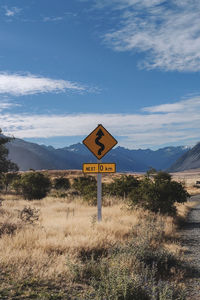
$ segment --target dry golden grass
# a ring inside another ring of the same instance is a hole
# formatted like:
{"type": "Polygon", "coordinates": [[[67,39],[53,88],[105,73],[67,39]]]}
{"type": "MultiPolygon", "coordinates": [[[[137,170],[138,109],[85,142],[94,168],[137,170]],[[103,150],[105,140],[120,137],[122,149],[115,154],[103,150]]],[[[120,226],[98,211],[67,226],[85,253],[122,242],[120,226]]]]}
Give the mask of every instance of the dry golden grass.
{"type": "MultiPolygon", "coordinates": [[[[14,271],[13,276],[17,275],[18,281],[29,276],[46,279],[56,279],[66,277],[69,271],[66,265],[66,260],[69,256],[71,260],[75,260],[83,255],[91,255],[92,252],[105,253],[110,247],[120,243],[126,242],[132,234],[138,235],[138,229],[141,234],[141,226],[146,232],[148,224],[149,213],[142,210],[128,211],[119,204],[109,207],[103,207],[103,220],[100,224],[96,222],[96,217],[97,211],[96,207],[92,207],[81,204],[79,199],[71,202],[64,198],[61,199],[49,197],[38,201],[26,201],[6,196],[0,211],[0,224],[15,224],[17,229],[14,234],[2,234],[0,241],[0,265],[7,270],[14,271]],[[26,205],[39,210],[39,221],[34,224],[27,224],[19,218],[19,213],[26,205]]],[[[163,234],[168,237],[176,236],[176,228],[171,217],[157,216],[157,227],[162,226],[159,224],[164,223],[163,234]]]]}
{"type": "MultiPolygon", "coordinates": [[[[0,240],[0,267],[8,272],[16,279],[16,273],[19,281],[29,278],[35,278],[59,281],[70,277],[70,271],[67,265],[67,259],[75,262],[83,257],[90,257],[93,253],[104,254],[112,247],[119,243],[124,244],[133,236],[144,235],[148,232],[153,235],[149,226],[149,219],[154,218],[154,224],[162,237],[162,245],[171,252],[176,254],[180,254],[185,250],[176,242],[177,234],[177,228],[173,218],[168,216],[154,215],[141,209],[132,211],[125,209],[123,205],[118,200],[118,203],[112,199],[107,199],[107,203],[113,206],[107,206],[102,208],[103,219],[101,223],[96,222],[97,208],[86,205],[82,203],[80,198],[59,198],[47,197],[42,200],[27,201],[20,199],[19,196],[3,195],[4,200],[0,209],[0,235],[2,228],[6,228],[2,233],[0,240]],[[39,211],[39,220],[32,224],[20,219],[20,213],[26,207],[30,207],[39,211]]],[[[190,208],[196,204],[189,202],[185,204],[177,204],[178,215],[184,219],[187,215],[190,208]]],[[[159,242],[152,239],[152,247],[160,247],[159,242]]]]}
{"type": "Polygon", "coordinates": [[[189,202],[183,203],[184,204],[178,203],[176,204],[177,212],[178,216],[184,220],[187,218],[188,214],[191,209],[191,208],[195,207],[198,203],[197,201],[191,201],[193,202],[189,202]]]}
{"type": "Polygon", "coordinates": [[[121,242],[127,239],[130,233],[131,228],[138,224],[140,217],[140,213],[128,213],[121,209],[120,205],[112,207],[107,207],[103,208],[103,220],[99,225],[96,221],[96,208],[82,205],[77,203],[68,203],[65,199],[61,200],[57,198],[49,198],[39,201],[28,202],[24,200],[11,200],[8,196],[2,207],[4,213],[0,215],[0,223],[10,222],[19,226],[14,235],[4,234],[0,240],[0,264],[9,269],[13,268],[20,278],[29,274],[43,278],[57,277],[66,274],[67,270],[66,265],[66,256],[76,257],[80,256],[82,252],[89,253],[92,251],[105,251],[117,242],[121,242]],[[26,205],[40,210],[40,215],[38,224],[34,225],[20,225],[19,213],[26,205]]]}

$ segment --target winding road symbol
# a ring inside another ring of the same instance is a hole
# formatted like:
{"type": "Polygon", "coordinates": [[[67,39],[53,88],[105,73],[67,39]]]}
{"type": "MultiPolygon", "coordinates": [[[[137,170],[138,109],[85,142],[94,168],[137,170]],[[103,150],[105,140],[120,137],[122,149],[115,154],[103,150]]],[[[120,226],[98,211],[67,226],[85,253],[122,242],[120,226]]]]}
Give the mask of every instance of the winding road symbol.
{"type": "Polygon", "coordinates": [[[117,144],[117,140],[100,124],[83,140],[83,144],[95,155],[98,160],[99,160],[105,155],[117,144]]]}
{"type": "Polygon", "coordinates": [[[100,128],[96,135],[98,136],[95,140],[95,142],[98,146],[102,147],[98,150],[98,155],[101,155],[102,152],[105,148],[104,144],[103,144],[100,142],[99,141],[104,135],[104,134],[100,128]]]}

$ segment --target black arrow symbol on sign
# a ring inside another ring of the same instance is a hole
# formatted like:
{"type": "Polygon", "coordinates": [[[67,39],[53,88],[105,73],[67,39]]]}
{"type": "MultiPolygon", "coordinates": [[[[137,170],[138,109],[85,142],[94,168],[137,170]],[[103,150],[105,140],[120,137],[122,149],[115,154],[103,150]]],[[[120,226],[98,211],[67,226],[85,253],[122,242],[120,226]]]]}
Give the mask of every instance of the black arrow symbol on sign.
{"type": "Polygon", "coordinates": [[[99,130],[96,135],[97,135],[97,139],[96,137],[95,142],[98,146],[102,147],[98,150],[98,155],[100,156],[102,152],[105,148],[104,144],[103,144],[100,142],[99,141],[104,135],[103,131],[100,129],[99,130]]]}

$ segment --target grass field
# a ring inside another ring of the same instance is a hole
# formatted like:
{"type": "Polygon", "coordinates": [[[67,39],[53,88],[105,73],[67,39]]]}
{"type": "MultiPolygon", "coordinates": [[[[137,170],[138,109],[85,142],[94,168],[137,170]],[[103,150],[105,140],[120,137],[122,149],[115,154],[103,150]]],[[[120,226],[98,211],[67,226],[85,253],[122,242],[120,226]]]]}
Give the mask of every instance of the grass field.
{"type": "MultiPolygon", "coordinates": [[[[184,299],[183,287],[181,281],[186,270],[182,266],[182,255],[183,251],[178,242],[176,221],[171,217],[157,215],[141,210],[129,211],[119,199],[114,201],[112,206],[103,207],[103,222],[97,223],[96,219],[96,207],[91,207],[83,204],[81,198],[58,198],[48,197],[42,200],[26,201],[16,196],[4,195],[0,212],[0,265],[1,269],[0,282],[0,299],[147,299],[184,299]]],[[[189,204],[178,206],[179,215],[184,218],[188,211],[189,204]]]]}

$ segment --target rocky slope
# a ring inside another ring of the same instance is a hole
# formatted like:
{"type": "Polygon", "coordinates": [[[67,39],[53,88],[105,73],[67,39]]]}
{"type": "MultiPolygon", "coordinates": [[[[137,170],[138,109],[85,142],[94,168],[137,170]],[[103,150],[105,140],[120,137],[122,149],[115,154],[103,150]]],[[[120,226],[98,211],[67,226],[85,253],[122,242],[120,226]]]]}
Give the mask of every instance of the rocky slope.
{"type": "Polygon", "coordinates": [[[171,172],[177,172],[187,170],[200,168],[200,143],[198,143],[198,144],[188,151],[181,156],[168,170],[171,172]]]}

